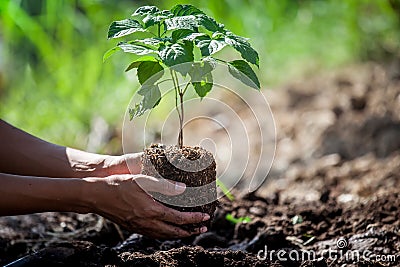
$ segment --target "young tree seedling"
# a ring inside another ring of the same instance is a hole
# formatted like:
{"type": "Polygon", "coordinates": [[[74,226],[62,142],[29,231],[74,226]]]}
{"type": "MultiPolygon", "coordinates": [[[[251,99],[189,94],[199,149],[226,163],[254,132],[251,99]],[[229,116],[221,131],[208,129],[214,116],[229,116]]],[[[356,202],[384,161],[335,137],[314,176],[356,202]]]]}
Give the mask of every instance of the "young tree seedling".
{"type": "Polygon", "coordinates": [[[137,68],[137,76],[141,87],[138,93],[143,99],[133,107],[129,109],[130,119],[143,115],[146,111],[156,107],[161,100],[161,94],[158,81],[163,77],[165,69],[169,69],[175,94],[175,106],[179,119],[178,147],[183,148],[184,98],[188,88],[192,87],[200,98],[204,98],[213,86],[213,79],[212,72],[216,67],[217,61],[227,65],[230,74],[252,88],[259,90],[260,84],[257,76],[249,64],[259,67],[259,55],[251,46],[247,39],[234,34],[214,19],[192,5],[183,5],[179,4],[168,10],[160,10],[155,6],[141,6],[133,13],[131,18],[112,22],[108,31],[108,38],[116,39],[137,36],[132,40],[126,40],[119,42],[116,46],[105,53],[103,59],[105,60],[118,51],[142,56],[135,60],[127,67],[126,72],[137,68]],[[227,62],[213,55],[226,47],[231,47],[239,53],[242,59],[235,60],[227,62]],[[190,76],[189,82],[183,86],[179,85],[178,75],[185,77],[190,76]],[[195,48],[200,50],[200,57],[196,60],[193,52],[195,48]],[[183,63],[192,64],[190,69],[178,67],[183,63]]]}
{"type": "Polygon", "coordinates": [[[230,213],[228,213],[225,217],[225,219],[233,223],[234,224],[242,223],[244,222],[246,223],[251,222],[251,218],[247,216],[243,217],[236,218],[230,213]]]}

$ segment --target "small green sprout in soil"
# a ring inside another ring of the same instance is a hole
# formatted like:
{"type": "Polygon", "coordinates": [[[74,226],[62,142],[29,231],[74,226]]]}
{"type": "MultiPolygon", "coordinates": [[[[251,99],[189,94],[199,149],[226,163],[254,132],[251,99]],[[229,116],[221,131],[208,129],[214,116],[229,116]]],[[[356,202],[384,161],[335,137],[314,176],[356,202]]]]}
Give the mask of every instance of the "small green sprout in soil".
{"type": "Polygon", "coordinates": [[[259,67],[259,55],[251,46],[247,39],[237,35],[228,30],[225,26],[192,5],[183,5],[179,4],[168,10],[160,10],[155,6],[143,6],[138,8],[130,18],[112,22],[108,31],[108,38],[117,39],[129,36],[134,39],[121,41],[113,48],[104,53],[103,61],[107,59],[117,51],[121,51],[138,56],[125,70],[137,69],[137,76],[141,87],[138,93],[143,99],[133,107],[129,109],[130,119],[143,115],[148,110],[152,109],[158,105],[162,98],[158,81],[163,77],[165,70],[169,68],[171,79],[175,94],[175,107],[178,114],[180,125],[178,139],[178,147],[183,148],[184,95],[191,86],[200,98],[205,97],[213,87],[213,77],[212,72],[216,67],[217,61],[226,64],[231,75],[245,84],[258,90],[260,89],[260,84],[257,76],[249,64],[259,67]],[[226,62],[213,55],[226,47],[231,47],[240,54],[241,59],[226,62]],[[178,75],[185,77],[190,76],[189,82],[182,87],[179,83],[178,75]],[[178,68],[181,63],[191,63],[190,68],[178,68]],[[195,49],[199,52],[200,56],[196,56],[195,49]]]}
{"type": "Polygon", "coordinates": [[[236,218],[230,213],[228,213],[225,217],[225,219],[233,223],[233,224],[244,223],[242,222],[246,223],[251,222],[251,218],[247,216],[243,217],[236,218]]]}
{"type": "Polygon", "coordinates": [[[233,194],[232,194],[221,180],[217,178],[216,180],[216,184],[221,190],[224,194],[230,201],[234,201],[234,197],[233,194]]]}

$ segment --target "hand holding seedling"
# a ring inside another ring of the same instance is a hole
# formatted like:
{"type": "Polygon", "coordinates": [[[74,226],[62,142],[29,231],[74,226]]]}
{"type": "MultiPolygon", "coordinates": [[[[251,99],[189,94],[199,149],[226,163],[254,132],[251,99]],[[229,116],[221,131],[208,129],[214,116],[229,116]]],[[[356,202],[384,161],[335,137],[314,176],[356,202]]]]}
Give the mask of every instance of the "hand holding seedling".
{"type": "MultiPolygon", "coordinates": [[[[184,98],[187,91],[192,90],[202,99],[213,89],[213,72],[217,66],[217,62],[222,62],[232,77],[239,80],[244,84],[257,90],[261,87],[257,76],[250,65],[259,66],[259,56],[246,39],[231,32],[225,26],[192,5],[183,5],[179,4],[168,10],[161,10],[155,6],[143,6],[134,11],[131,18],[112,22],[108,30],[108,39],[125,39],[104,54],[103,60],[107,59],[117,51],[122,51],[133,60],[126,70],[138,69],[136,72],[140,87],[137,93],[142,99],[129,109],[130,120],[142,115],[154,108],[162,101],[163,94],[160,89],[160,84],[166,82],[172,87],[175,98],[174,106],[179,119],[179,130],[177,146],[166,146],[162,144],[154,144],[144,150],[142,173],[155,176],[159,175],[170,180],[183,182],[193,189],[191,194],[185,194],[175,198],[156,199],[172,206],[178,210],[202,211],[208,213],[213,217],[217,198],[216,183],[222,185],[221,181],[216,182],[216,163],[211,153],[199,147],[192,147],[184,146],[183,138],[184,114],[184,98]],[[231,47],[233,51],[240,54],[241,59],[226,61],[214,55],[226,47],[231,47]],[[171,164],[171,158],[180,159],[178,164],[171,164]],[[188,166],[197,166],[197,170],[186,171],[188,166]],[[163,79],[165,73],[169,74],[169,78],[163,79]],[[198,168],[201,164],[205,168],[198,168]],[[182,79],[186,81],[181,84],[182,79]]],[[[185,229],[199,229],[199,225],[194,224],[185,229]]],[[[210,224],[202,223],[200,227],[210,224]]]]}
{"type": "MultiPolygon", "coordinates": [[[[211,217],[203,212],[182,212],[167,207],[156,201],[141,188],[171,196],[180,195],[185,189],[179,183],[140,174],[141,167],[140,154],[135,154],[119,157],[93,154],[48,143],[0,121],[0,182],[0,215],[12,215],[50,211],[69,211],[83,213],[97,213],[129,229],[148,236],[161,238],[182,237],[207,231],[204,226],[183,230],[185,224],[198,224],[207,220],[211,217]]],[[[104,60],[117,50],[144,56],[130,63],[126,71],[136,68],[139,81],[142,86],[138,93],[144,98],[130,110],[131,119],[157,106],[161,99],[161,93],[156,82],[163,76],[165,68],[170,68],[175,96],[175,107],[179,116],[180,126],[178,145],[183,149],[184,96],[190,85],[200,97],[204,97],[212,88],[212,74],[216,61],[224,62],[233,77],[256,89],[260,88],[259,80],[249,64],[259,65],[258,54],[243,37],[238,36],[227,30],[224,26],[191,5],[178,5],[169,10],[160,11],[157,7],[145,6],[138,9],[132,14],[140,20],[128,19],[111,23],[108,34],[108,38],[119,38],[137,32],[141,32],[152,36],[120,43],[105,54],[104,60]],[[226,46],[232,46],[244,60],[223,61],[212,56],[226,46]],[[178,74],[184,76],[190,75],[191,80],[182,88],[178,81],[178,74]],[[181,70],[177,65],[188,62],[192,64],[189,70],[181,70]],[[199,54],[196,59],[195,48],[199,54]]],[[[214,173],[210,180],[215,180],[215,163],[209,173],[214,173]]]]}
{"type": "Polygon", "coordinates": [[[121,225],[138,233],[157,238],[164,238],[185,237],[193,234],[197,234],[208,231],[206,227],[199,228],[195,229],[191,232],[182,229],[180,225],[203,222],[207,220],[211,217],[207,214],[196,212],[180,212],[174,209],[167,207],[156,201],[141,188],[145,188],[147,191],[156,192],[171,196],[178,195],[184,192],[185,188],[184,184],[179,183],[143,175],[114,175],[106,178],[101,178],[89,179],[89,181],[99,182],[98,191],[94,191],[94,199],[97,201],[94,208],[97,213],[121,225]]]}
{"type": "Polygon", "coordinates": [[[38,212],[55,211],[66,211],[82,213],[97,213],[135,232],[158,238],[176,238],[198,233],[202,230],[198,229],[191,233],[181,229],[180,225],[187,223],[200,222],[207,218],[206,214],[200,213],[180,212],[169,208],[153,200],[138,184],[151,191],[172,195],[183,193],[184,188],[166,180],[159,180],[153,177],[141,175],[132,175],[128,173],[139,173],[141,168],[141,153],[118,156],[100,155],[51,144],[26,133],[0,120],[0,216],[25,214],[38,212]]]}

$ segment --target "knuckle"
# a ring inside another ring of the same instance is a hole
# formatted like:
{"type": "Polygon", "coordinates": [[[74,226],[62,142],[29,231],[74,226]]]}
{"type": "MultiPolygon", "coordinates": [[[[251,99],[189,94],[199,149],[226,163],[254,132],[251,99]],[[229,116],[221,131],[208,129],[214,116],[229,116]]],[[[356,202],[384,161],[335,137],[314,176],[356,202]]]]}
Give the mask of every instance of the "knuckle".
{"type": "Polygon", "coordinates": [[[163,219],[167,216],[167,212],[165,210],[161,210],[157,213],[157,217],[161,219],[163,219]]]}
{"type": "Polygon", "coordinates": [[[177,236],[184,237],[190,236],[191,234],[191,233],[187,231],[180,228],[177,228],[175,232],[177,236]]]}
{"type": "Polygon", "coordinates": [[[158,205],[153,205],[143,211],[145,212],[145,217],[150,218],[156,218],[160,217],[160,213],[161,215],[165,213],[158,205]]]}
{"type": "Polygon", "coordinates": [[[177,214],[175,217],[175,223],[181,225],[186,223],[186,222],[183,215],[181,214],[177,214]]]}

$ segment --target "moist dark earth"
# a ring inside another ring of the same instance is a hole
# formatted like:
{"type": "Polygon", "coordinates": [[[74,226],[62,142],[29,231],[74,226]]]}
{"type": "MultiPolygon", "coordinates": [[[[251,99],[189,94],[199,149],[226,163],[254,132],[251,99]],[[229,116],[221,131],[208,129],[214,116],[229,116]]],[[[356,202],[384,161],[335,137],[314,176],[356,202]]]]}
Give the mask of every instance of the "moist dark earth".
{"type": "Polygon", "coordinates": [[[239,188],[234,191],[235,200],[220,199],[212,225],[208,232],[192,238],[173,240],[156,240],[133,234],[94,214],[48,213],[0,218],[0,265],[25,257],[13,266],[239,266],[400,266],[400,61],[385,64],[369,63],[307,77],[277,89],[263,91],[274,113],[277,130],[277,150],[273,166],[267,180],[259,190],[247,195],[239,188]],[[233,224],[225,218],[228,213],[237,218],[248,216],[252,221],[233,224]]]}

